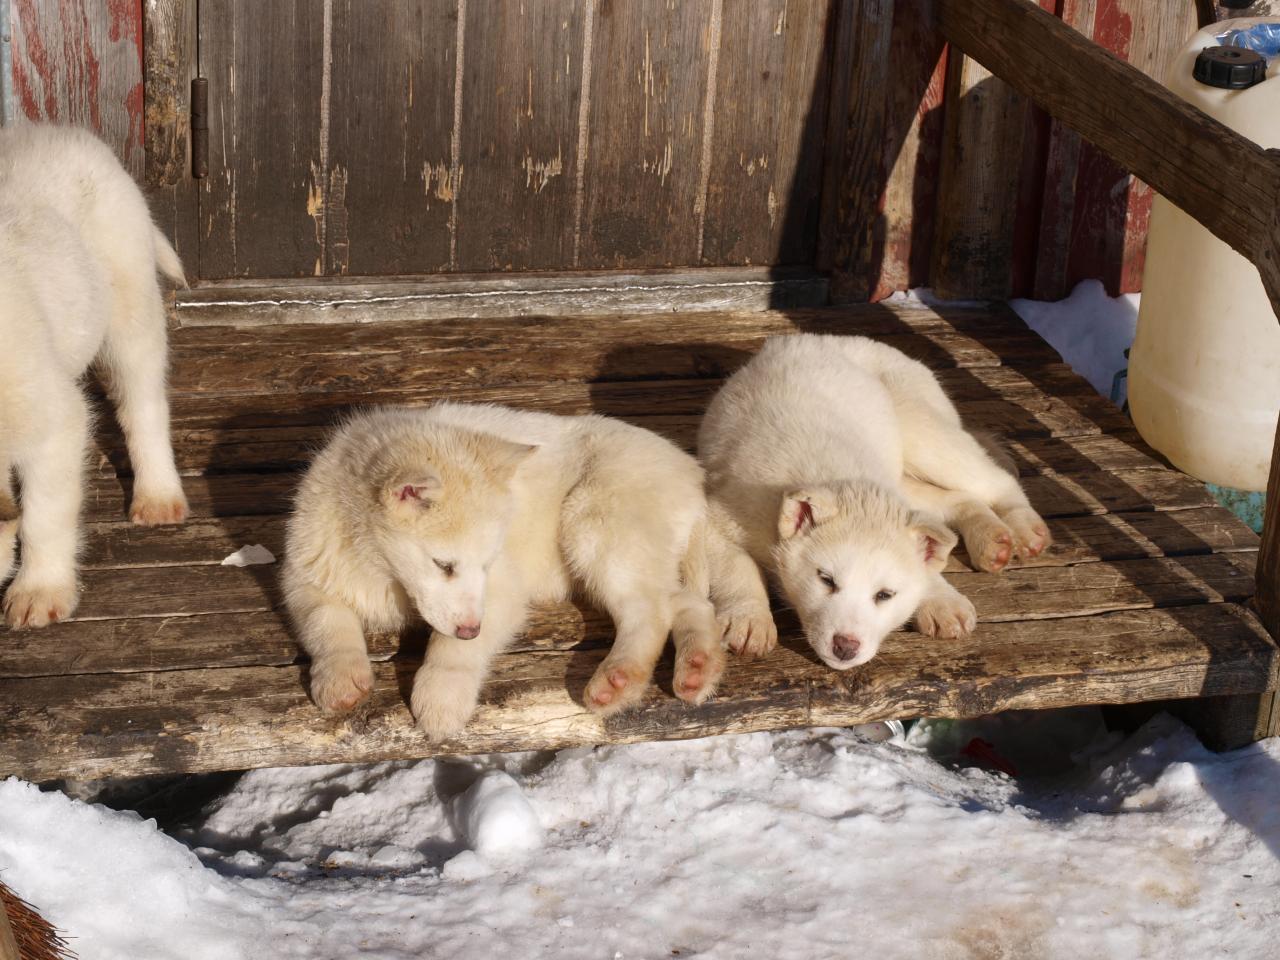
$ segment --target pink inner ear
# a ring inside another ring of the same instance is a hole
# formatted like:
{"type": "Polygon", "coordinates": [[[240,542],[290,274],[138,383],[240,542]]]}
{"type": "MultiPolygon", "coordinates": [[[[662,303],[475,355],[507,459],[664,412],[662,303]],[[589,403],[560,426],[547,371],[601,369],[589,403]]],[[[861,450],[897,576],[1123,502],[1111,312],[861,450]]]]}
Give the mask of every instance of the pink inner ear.
{"type": "Polygon", "coordinates": [[[924,554],[924,559],[928,562],[932,560],[936,556],[938,545],[938,541],[931,537],[926,536],[924,544],[925,549],[924,554]]]}
{"type": "Polygon", "coordinates": [[[398,496],[399,501],[403,502],[409,499],[419,499],[417,488],[410,484],[405,484],[400,490],[398,496]]]}
{"type": "Polygon", "coordinates": [[[814,522],[811,504],[807,501],[798,501],[798,509],[794,533],[799,533],[804,527],[813,525],[814,522]]]}

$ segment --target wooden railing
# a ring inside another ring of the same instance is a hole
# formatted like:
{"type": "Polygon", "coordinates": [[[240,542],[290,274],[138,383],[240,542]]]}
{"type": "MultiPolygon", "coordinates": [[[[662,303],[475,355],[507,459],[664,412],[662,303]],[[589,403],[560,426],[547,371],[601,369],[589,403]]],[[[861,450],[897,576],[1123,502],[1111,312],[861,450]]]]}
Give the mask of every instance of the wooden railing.
{"type": "MultiPolygon", "coordinates": [[[[1207,115],[1028,0],[935,0],[936,26],[948,41],[1116,160],[1256,265],[1276,313],[1280,318],[1280,151],[1265,149],[1207,115]]],[[[1280,640],[1280,433],[1273,452],[1257,575],[1256,601],[1260,617],[1272,636],[1280,640]]],[[[1252,722],[1257,735],[1280,735],[1280,696],[1265,696],[1252,722]]]]}

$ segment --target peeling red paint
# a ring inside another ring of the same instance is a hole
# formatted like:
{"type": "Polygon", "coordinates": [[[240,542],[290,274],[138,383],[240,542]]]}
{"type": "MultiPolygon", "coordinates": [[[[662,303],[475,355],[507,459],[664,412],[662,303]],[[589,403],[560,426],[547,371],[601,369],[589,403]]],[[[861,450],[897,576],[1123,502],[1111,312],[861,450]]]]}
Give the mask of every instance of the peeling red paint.
{"type": "Polygon", "coordinates": [[[23,109],[23,114],[29,119],[40,120],[40,108],[35,96],[31,83],[31,79],[28,74],[22,58],[15,56],[13,62],[14,85],[23,109]]]}
{"type": "Polygon", "coordinates": [[[142,37],[142,0],[107,0],[108,13],[110,17],[110,26],[109,39],[114,43],[122,40],[134,42],[141,51],[142,37]]]}
{"type": "MultiPolygon", "coordinates": [[[[44,94],[44,110],[42,115],[39,106],[32,112],[28,112],[29,119],[36,120],[44,119],[55,121],[59,119],[59,106],[53,66],[42,38],[39,16],[35,0],[15,0],[25,48],[25,58],[31,65],[40,79],[44,94]]],[[[37,103],[35,85],[29,85],[30,101],[33,105],[37,103]]],[[[20,59],[21,51],[15,51],[15,64],[20,59]]],[[[29,101],[24,96],[24,104],[29,101]]]]}
{"type": "Polygon", "coordinates": [[[129,133],[125,143],[125,156],[126,160],[131,157],[134,149],[142,146],[144,139],[143,117],[144,111],[144,83],[140,81],[130,89],[125,99],[125,105],[129,118],[129,133]]]}

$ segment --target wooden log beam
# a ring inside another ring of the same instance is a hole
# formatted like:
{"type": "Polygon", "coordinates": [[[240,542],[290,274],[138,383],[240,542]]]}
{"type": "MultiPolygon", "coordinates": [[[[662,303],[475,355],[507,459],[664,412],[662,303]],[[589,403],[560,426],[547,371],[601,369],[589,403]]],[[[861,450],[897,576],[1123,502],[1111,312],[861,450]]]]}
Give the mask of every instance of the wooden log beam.
{"type": "Polygon", "coordinates": [[[146,157],[143,183],[150,187],[173,187],[186,173],[189,125],[188,86],[194,52],[186,36],[187,0],[145,0],[143,7],[144,53],[144,140],[146,157]]]}
{"type": "Polygon", "coordinates": [[[1029,0],[935,0],[936,24],[949,41],[1090,141],[1257,265],[1274,306],[1280,309],[1280,151],[1266,150],[1198,110],[1134,67],[1084,37],[1029,0]]]}

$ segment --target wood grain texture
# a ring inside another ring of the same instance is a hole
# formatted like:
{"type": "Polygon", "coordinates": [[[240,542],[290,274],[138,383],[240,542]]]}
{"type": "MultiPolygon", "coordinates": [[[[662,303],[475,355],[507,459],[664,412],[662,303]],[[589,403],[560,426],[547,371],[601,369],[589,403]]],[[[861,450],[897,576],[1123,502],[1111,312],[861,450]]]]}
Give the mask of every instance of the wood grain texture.
{"type": "Polygon", "coordinates": [[[323,77],[326,65],[323,39],[326,4],[292,0],[263,4],[245,0],[204,0],[199,4],[200,72],[210,80],[210,176],[200,182],[200,250],[197,276],[204,278],[256,276],[307,276],[325,273],[327,252],[317,215],[323,212],[324,184],[320,170],[323,77]]]}
{"type": "Polygon", "coordinates": [[[992,625],[971,639],[939,645],[908,634],[888,643],[876,661],[844,675],[829,671],[793,640],[759,663],[732,663],[717,698],[698,708],[688,708],[671,697],[666,669],[638,709],[603,722],[583,710],[577,699],[604,650],[521,652],[498,657],[475,716],[462,738],[434,746],[423,739],[408,717],[405,700],[415,661],[375,664],[376,691],[368,710],[351,720],[324,720],[306,698],[303,667],[257,667],[5,680],[0,701],[0,772],[37,780],[68,776],[83,778],[325,762],[350,762],[517,749],[546,749],[814,725],[844,725],[903,716],[974,716],[995,711],[1254,690],[1278,683],[1276,647],[1248,612],[1234,605],[1216,604],[1157,611],[1125,611],[1091,619],[1087,631],[1075,620],[992,625]]]}
{"type": "Polygon", "coordinates": [[[348,323],[439,320],[523,316],[575,316],[632,313],[755,310],[824,306],[828,299],[827,279],[809,268],[714,268],[629,272],[560,271],[550,274],[503,277],[487,274],[355,282],[206,283],[178,295],[175,318],[183,326],[251,326],[296,323],[348,323]]]}
{"type": "Polygon", "coordinates": [[[710,50],[712,0],[690,0],[676,5],[663,0],[601,0],[595,12],[588,120],[589,128],[579,255],[573,266],[585,268],[623,268],[696,263],[698,226],[694,213],[698,198],[707,67],[710,50]]]}
{"type": "Polygon", "coordinates": [[[879,266],[874,260],[879,201],[884,188],[883,145],[880,138],[885,119],[889,61],[888,54],[892,34],[893,0],[840,0],[833,45],[833,68],[821,216],[819,226],[818,266],[831,272],[832,302],[849,303],[869,300],[879,266]]]}
{"type": "Polygon", "coordinates": [[[11,3],[13,87],[20,116],[32,121],[60,122],[88,127],[103,136],[135,178],[144,171],[143,124],[142,19],[140,3],[102,3],[98,0],[5,0],[11,3]]]}
{"type": "Polygon", "coordinates": [[[517,4],[470,3],[467,8],[467,30],[472,42],[467,45],[462,87],[465,120],[461,128],[461,152],[466,164],[458,198],[458,269],[476,271],[556,270],[572,262],[574,200],[579,162],[577,128],[581,90],[585,0],[526,0],[517,4]]]}
{"type": "Polygon", "coordinates": [[[815,250],[829,60],[827,41],[830,4],[822,2],[796,4],[790,0],[728,0],[724,3],[715,93],[710,116],[712,136],[706,141],[707,182],[704,203],[700,262],[712,264],[812,263],[815,250]]]}
{"type": "Polygon", "coordinates": [[[189,175],[190,82],[195,70],[195,38],[189,31],[195,4],[190,0],[144,0],[142,7],[144,46],[144,126],[145,164],[143,183],[149,189],[172,188],[189,175]]]}
{"type": "MultiPolygon", "coordinates": [[[[470,164],[453,165],[452,144],[455,128],[462,130],[485,116],[475,104],[462,100],[467,117],[454,115],[459,5],[455,0],[334,0],[329,57],[331,61],[330,100],[320,104],[329,137],[328,154],[312,156],[311,201],[317,232],[325,236],[323,275],[419,274],[457,267],[453,247],[458,233],[455,203],[460,205],[470,164]]],[[[318,102],[320,87],[299,93],[318,102]]],[[[484,42],[475,43],[471,52],[484,51],[484,42]]],[[[258,270],[257,276],[282,275],[258,270]]],[[[480,11],[496,5],[479,3],[480,11]]],[[[500,205],[500,194],[488,198],[500,205]]]]}
{"type": "Polygon", "coordinates": [[[937,0],[939,24],[952,42],[1104,150],[1113,159],[1154,187],[1258,265],[1274,305],[1280,299],[1280,160],[1187,104],[1135,68],[1087,40],[1049,14],[1022,0],[994,0],[977,6],[955,0],[937,0]],[[1041,56],[1023,57],[1020,50],[1038,50],[1041,56]],[[1227,182],[1220,176],[1223,168],[1234,172],[1227,182]]]}

